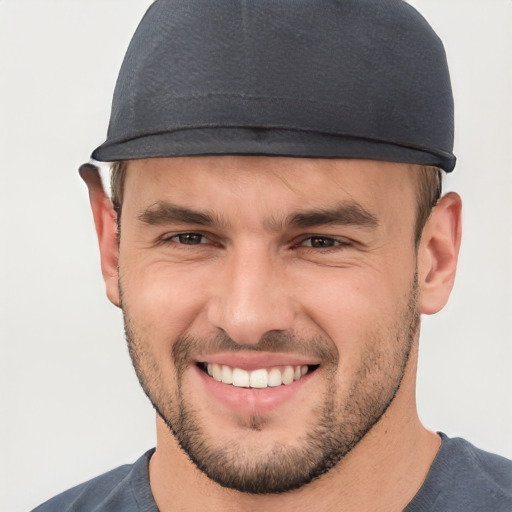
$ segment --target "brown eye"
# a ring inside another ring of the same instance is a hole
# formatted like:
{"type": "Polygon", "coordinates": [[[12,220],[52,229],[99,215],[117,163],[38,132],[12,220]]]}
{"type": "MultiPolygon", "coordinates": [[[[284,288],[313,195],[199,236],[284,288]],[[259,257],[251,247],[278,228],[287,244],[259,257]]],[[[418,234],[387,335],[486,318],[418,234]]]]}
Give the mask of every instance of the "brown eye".
{"type": "Polygon", "coordinates": [[[171,238],[177,242],[184,245],[198,245],[204,242],[205,238],[201,234],[195,233],[183,233],[175,236],[171,238]]]}
{"type": "Polygon", "coordinates": [[[330,248],[334,247],[339,243],[335,239],[327,237],[315,236],[316,237],[311,237],[304,241],[305,245],[315,248],[330,248]]]}

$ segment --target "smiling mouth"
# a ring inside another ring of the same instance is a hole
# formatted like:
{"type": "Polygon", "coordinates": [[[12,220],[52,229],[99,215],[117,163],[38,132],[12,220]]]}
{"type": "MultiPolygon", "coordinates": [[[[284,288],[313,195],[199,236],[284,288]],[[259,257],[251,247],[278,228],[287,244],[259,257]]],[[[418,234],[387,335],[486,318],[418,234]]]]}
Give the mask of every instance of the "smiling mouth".
{"type": "Polygon", "coordinates": [[[284,385],[289,385],[303,378],[317,369],[320,365],[307,365],[285,366],[273,367],[268,369],[262,368],[250,371],[226,365],[221,365],[214,363],[197,363],[198,368],[217,381],[236,387],[247,388],[264,389],[268,387],[278,387],[284,385]]]}

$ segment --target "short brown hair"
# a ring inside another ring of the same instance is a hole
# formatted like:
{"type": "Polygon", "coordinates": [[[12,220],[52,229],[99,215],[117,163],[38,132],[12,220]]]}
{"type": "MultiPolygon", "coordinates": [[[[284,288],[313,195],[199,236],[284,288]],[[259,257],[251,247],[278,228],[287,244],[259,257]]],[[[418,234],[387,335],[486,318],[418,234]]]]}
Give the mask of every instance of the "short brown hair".
{"type": "Polygon", "coordinates": [[[114,209],[116,212],[119,220],[122,205],[123,201],[124,191],[124,185],[127,165],[126,161],[117,161],[112,164],[111,169],[110,185],[111,191],[111,199],[114,209]]]}
{"type": "MultiPolygon", "coordinates": [[[[423,229],[430,215],[433,208],[441,196],[442,188],[442,171],[436,167],[428,166],[418,166],[417,189],[416,188],[417,200],[417,214],[415,228],[414,242],[417,248],[420,241],[423,229]]],[[[111,169],[111,199],[119,221],[123,201],[124,185],[127,165],[125,161],[113,162],[111,169]]]]}
{"type": "Polygon", "coordinates": [[[416,181],[417,185],[416,189],[417,199],[417,214],[415,228],[415,245],[417,247],[421,239],[423,229],[433,209],[436,205],[440,198],[442,193],[442,185],[443,171],[437,167],[427,166],[418,166],[418,176],[416,181]]]}

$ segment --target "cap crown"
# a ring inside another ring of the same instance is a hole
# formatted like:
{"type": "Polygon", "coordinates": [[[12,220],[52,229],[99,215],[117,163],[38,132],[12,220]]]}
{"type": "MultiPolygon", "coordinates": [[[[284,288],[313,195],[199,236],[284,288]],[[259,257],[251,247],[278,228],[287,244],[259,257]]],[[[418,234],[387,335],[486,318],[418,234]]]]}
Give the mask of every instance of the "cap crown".
{"type": "Polygon", "coordinates": [[[437,165],[448,171],[453,170],[453,102],[449,74],[443,45],[428,23],[416,10],[402,0],[158,0],[148,10],[133,37],[123,62],[115,90],[107,141],[92,154],[95,159],[109,161],[123,159],[195,154],[258,154],[323,157],[361,157],[437,165]]]}

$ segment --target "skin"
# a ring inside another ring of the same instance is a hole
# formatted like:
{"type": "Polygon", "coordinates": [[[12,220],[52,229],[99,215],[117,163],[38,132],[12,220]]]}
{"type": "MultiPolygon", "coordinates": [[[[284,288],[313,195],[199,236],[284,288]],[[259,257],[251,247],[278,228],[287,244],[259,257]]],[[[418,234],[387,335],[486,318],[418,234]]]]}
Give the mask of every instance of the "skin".
{"type": "Polygon", "coordinates": [[[376,161],[214,156],[130,161],[126,178],[119,245],[116,236],[116,217],[96,175],[87,171],[82,174],[88,185],[99,241],[107,295],[114,304],[123,307],[132,357],[143,387],[160,413],[157,419],[157,448],[150,464],[151,487],[159,510],[227,510],[277,507],[281,510],[402,510],[418,490],[439,447],[439,438],[421,425],[416,412],[415,379],[419,330],[415,321],[419,313],[432,314],[443,308],[453,285],[460,241],[460,198],[452,192],[442,198],[425,226],[419,247],[415,248],[413,231],[416,208],[414,166],[376,161]],[[252,465],[279,464],[293,453],[303,453],[306,436],[333,433],[337,440],[349,432],[333,468],[306,485],[280,494],[249,494],[222,487],[194,465],[180,447],[180,430],[187,432],[200,424],[199,439],[218,455],[233,454],[234,475],[252,465]],[[259,355],[302,358],[305,363],[319,365],[287,400],[270,409],[260,408],[257,401],[243,409],[220,404],[196,363],[220,355],[229,359],[259,355]],[[297,222],[297,212],[338,210],[343,205],[341,221],[327,222],[326,218],[297,222]],[[161,208],[164,203],[211,215],[213,222],[175,215],[177,209],[161,208]],[[332,412],[328,430],[317,430],[328,409],[332,412]],[[191,421],[184,425],[179,411],[187,410],[191,421]],[[278,447],[280,456],[271,458],[278,447]]]}

